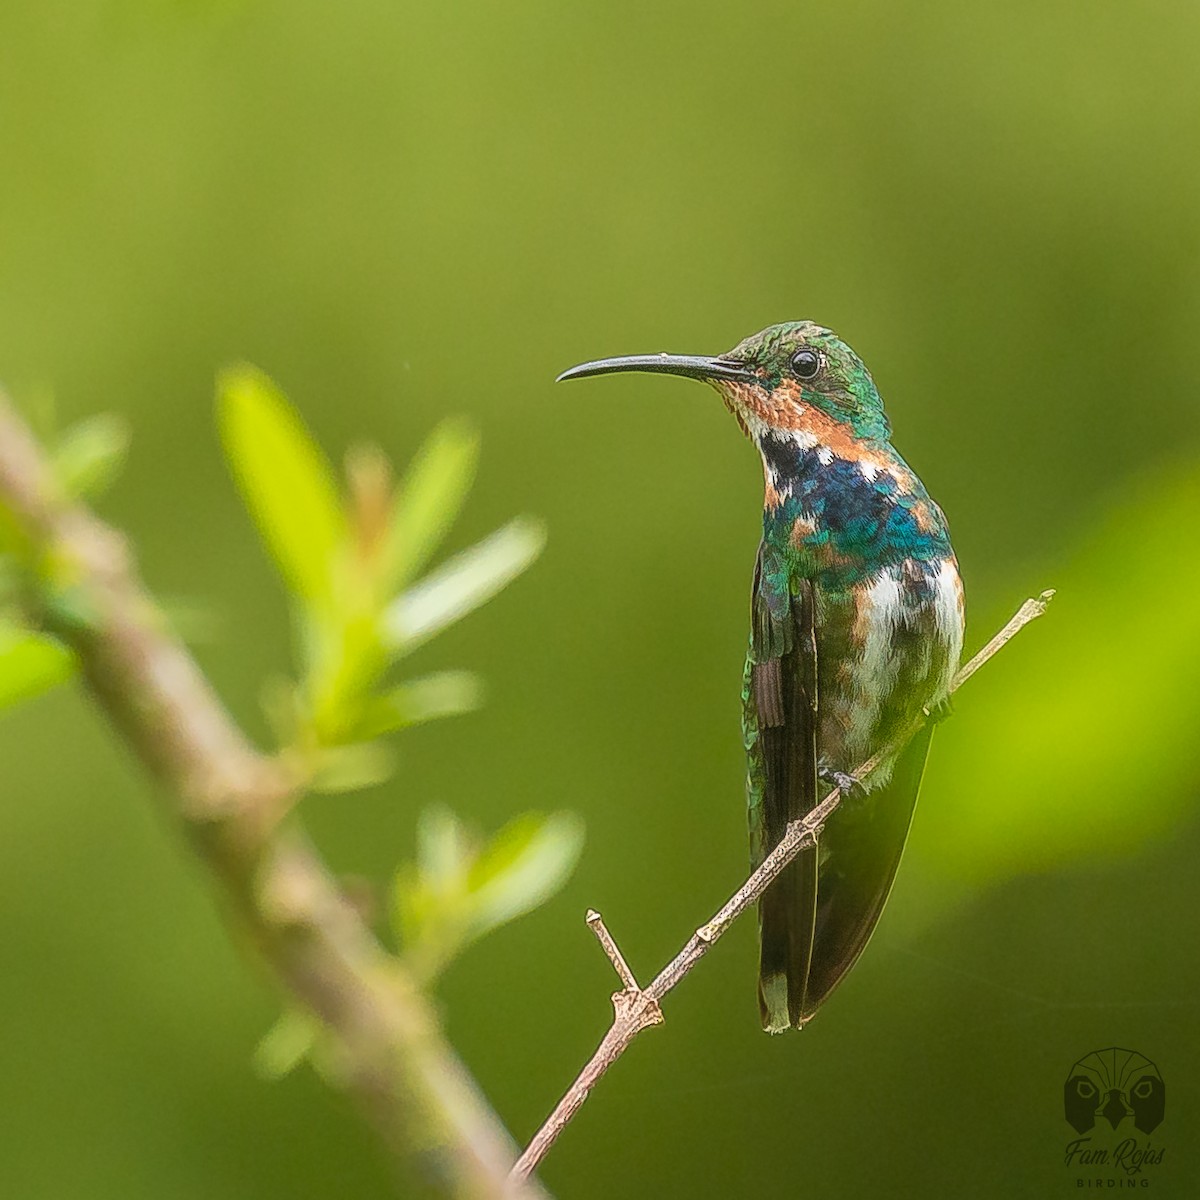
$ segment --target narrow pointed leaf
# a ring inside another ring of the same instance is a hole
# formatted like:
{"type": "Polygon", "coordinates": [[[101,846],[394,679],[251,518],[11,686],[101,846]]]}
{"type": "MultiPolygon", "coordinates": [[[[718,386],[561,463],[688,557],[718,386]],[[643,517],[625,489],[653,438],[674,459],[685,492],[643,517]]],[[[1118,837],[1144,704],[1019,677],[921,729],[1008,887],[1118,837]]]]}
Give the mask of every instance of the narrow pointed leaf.
{"type": "Polygon", "coordinates": [[[322,1028],[315,1017],[296,1009],[287,1009],[260,1041],[254,1053],[253,1062],[255,1070],[260,1077],[269,1080],[280,1080],[302,1063],[311,1053],[322,1028]]]}
{"type": "Polygon", "coordinates": [[[393,931],[406,953],[412,953],[424,944],[436,939],[436,927],[439,916],[444,916],[446,904],[445,897],[436,894],[416,864],[406,863],[397,869],[392,882],[390,901],[390,914],[393,931]]]}
{"type": "Polygon", "coordinates": [[[471,424],[461,419],[449,419],[438,425],[421,448],[405,475],[396,494],[388,537],[388,550],[384,586],[394,591],[411,580],[430,558],[457,516],[474,477],[479,452],[479,435],[471,424]]]}
{"type": "Polygon", "coordinates": [[[449,888],[459,878],[465,879],[470,843],[467,832],[460,820],[451,810],[441,805],[432,805],[422,811],[417,825],[417,862],[422,876],[439,889],[449,888]]]}
{"type": "Polygon", "coordinates": [[[392,926],[410,968],[421,980],[431,980],[461,948],[469,922],[466,881],[473,851],[466,829],[451,811],[441,806],[431,806],[421,812],[417,829],[417,862],[403,865],[395,874],[391,893],[391,916],[392,926]]]}
{"type": "Polygon", "coordinates": [[[392,650],[401,652],[428,639],[491,598],[532,563],[545,545],[544,525],[530,518],[517,518],[477,544],[444,563],[408,590],[389,606],[384,618],[384,631],[392,650]]]}
{"type": "Polygon", "coordinates": [[[468,671],[445,671],[406,681],[382,695],[371,699],[366,706],[363,715],[354,732],[356,737],[369,738],[436,719],[475,710],[482,704],[483,688],[480,677],[468,671]]]}
{"type": "Polygon", "coordinates": [[[288,401],[265,374],[245,364],[223,372],[218,382],[218,419],[224,448],[235,478],[263,540],[289,587],[308,602],[324,603],[331,593],[332,565],[344,538],[345,518],[329,463],[288,401]]]}
{"type": "Polygon", "coordinates": [[[325,748],[321,751],[315,768],[309,780],[308,787],[313,792],[330,795],[360,790],[377,785],[387,780],[395,769],[395,760],[392,751],[382,743],[367,741],[355,744],[325,748]]]}
{"type": "Polygon", "coordinates": [[[98,414],[79,423],[69,429],[58,445],[54,457],[55,472],[65,492],[72,497],[94,498],[102,494],[119,474],[128,451],[130,437],[128,425],[114,414],[98,414]]]}
{"type": "Polygon", "coordinates": [[[583,822],[572,813],[527,814],[508,823],[481,849],[455,815],[445,808],[435,807],[423,811],[418,828],[417,862],[397,871],[392,892],[392,922],[410,968],[423,980],[433,979],[465,946],[500,925],[537,907],[562,886],[577,862],[583,843],[583,822]]]}
{"type": "Polygon", "coordinates": [[[548,815],[528,813],[514,819],[497,833],[476,860],[468,876],[472,915],[472,936],[477,936],[530,911],[543,903],[563,886],[577,864],[584,842],[583,820],[573,813],[561,812],[548,815]]]}
{"type": "Polygon", "coordinates": [[[69,678],[76,668],[76,660],[69,650],[53,638],[11,626],[0,626],[0,710],[9,707],[46,691],[69,678]]]}

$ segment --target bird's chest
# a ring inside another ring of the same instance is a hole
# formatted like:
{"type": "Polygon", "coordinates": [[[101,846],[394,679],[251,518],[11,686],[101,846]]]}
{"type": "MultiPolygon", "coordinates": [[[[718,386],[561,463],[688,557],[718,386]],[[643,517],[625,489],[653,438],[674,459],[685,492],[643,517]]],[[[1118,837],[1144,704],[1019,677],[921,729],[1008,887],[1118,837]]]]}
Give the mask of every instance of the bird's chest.
{"type": "Polygon", "coordinates": [[[881,467],[877,457],[838,457],[823,445],[802,449],[792,445],[789,460],[782,462],[778,447],[763,461],[767,477],[767,503],[764,515],[764,542],[790,576],[814,580],[831,592],[867,584],[881,569],[899,565],[910,559],[929,561],[951,554],[943,517],[914,475],[898,457],[881,467]]]}
{"type": "Polygon", "coordinates": [[[892,739],[927,706],[938,702],[945,696],[961,652],[963,622],[961,588],[953,558],[930,561],[908,560],[885,567],[874,576],[845,588],[817,588],[816,634],[818,663],[819,746],[825,766],[849,771],[892,739]]]}

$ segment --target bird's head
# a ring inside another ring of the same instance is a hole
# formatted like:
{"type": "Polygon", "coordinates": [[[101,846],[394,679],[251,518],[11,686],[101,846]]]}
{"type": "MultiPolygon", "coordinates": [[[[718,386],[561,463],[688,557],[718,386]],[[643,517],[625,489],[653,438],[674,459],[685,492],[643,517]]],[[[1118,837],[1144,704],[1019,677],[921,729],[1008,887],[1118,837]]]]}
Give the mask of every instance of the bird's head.
{"type": "Polygon", "coordinates": [[[759,443],[768,435],[833,445],[851,439],[886,441],[891,433],[879,394],[863,361],[833,332],[806,320],[775,325],[747,338],[729,351],[716,357],[663,354],[609,358],[581,364],[558,376],[562,380],[623,371],[657,372],[699,379],[716,388],[744,431],[759,443]]]}

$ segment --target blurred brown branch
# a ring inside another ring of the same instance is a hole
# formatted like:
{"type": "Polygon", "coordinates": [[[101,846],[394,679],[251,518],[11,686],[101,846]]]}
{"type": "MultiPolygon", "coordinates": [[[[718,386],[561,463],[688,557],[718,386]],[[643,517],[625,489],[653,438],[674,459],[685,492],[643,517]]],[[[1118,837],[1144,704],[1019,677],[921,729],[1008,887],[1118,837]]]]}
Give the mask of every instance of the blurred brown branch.
{"type": "Polygon", "coordinates": [[[5,397],[0,394],[0,504],[7,509],[38,564],[50,564],[59,592],[37,590],[26,599],[33,618],[74,648],[93,696],[171,796],[169,805],[281,986],[321,1021],[328,1042],[329,1072],[366,1113],[398,1161],[418,1170],[442,1192],[461,1197],[538,1196],[540,1188],[508,1179],[516,1151],[501,1123],[441,1033],[436,1013],[403,967],[375,938],[290,815],[299,785],[278,762],[257,752],[230,719],[211,687],[138,580],[125,538],[64,497],[45,455],[5,397]]]}
{"type": "MultiPolygon", "coordinates": [[[[642,1030],[663,1021],[660,1003],[744,911],[756,902],[772,881],[800,851],[816,846],[821,830],[842,799],[840,789],[834,788],[808,815],[791,823],[779,844],[711,920],[696,931],[676,957],[644,989],[640,987],[598,912],[590,909],[586,918],[624,986],[613,996],[614,1018],[600,1045],[520,1157],[512,1171],[513,1182],[527,1181],[601,1078],[642,1030]]],[[[1010,620],[955,676],[948,691],[953,694],[1027,624],[1043,614],[1054,592],[1048,589],[1036,599],[1028,599],[1010,620]]],[[[852,777],[864,778],[881,762],[901,749],[930,718],[928,712],[900,736],[859,767],[852,777]]]]}

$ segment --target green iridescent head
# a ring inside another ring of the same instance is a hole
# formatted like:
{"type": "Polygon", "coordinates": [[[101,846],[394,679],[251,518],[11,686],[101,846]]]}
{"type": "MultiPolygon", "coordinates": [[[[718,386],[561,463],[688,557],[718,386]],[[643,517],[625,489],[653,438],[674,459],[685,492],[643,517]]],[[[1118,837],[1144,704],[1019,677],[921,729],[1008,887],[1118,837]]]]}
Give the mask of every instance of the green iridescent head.
{"type": "Polygon", "coordinates": [[[834,332],[806,320],[771,326],[747,338],[725,354],[714,357],[661,354],[604,359],[582,364],[563,373],[559,380],[620,371],[651,371],[700,379],[716,387],[748,433],[758,439],[765,432],[808,430],[815,434],[832,420],[837,429],[856,438],[886,441],[891,432],[878,391],[863,361],[834,332]]]}

